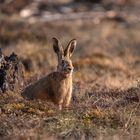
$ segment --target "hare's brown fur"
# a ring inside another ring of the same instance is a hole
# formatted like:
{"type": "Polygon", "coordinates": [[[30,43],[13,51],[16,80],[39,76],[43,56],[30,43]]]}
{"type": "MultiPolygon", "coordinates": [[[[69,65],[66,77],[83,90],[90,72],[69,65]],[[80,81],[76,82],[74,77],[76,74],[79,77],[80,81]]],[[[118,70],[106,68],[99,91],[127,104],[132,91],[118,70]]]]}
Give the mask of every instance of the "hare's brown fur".
{"type": "Polygon", "coordinates": [[[76,45],[76,41],[74,38],[73,41],[72,39],[64,51],[59,40],[55,38],[53,38],[53,46],[54,50],[57,55],[58,59],[58,63],[57,70],[56,72],[53,72],[37,81],[33,83],[26,87],[22,93],[22,96],[28,99],[40,99],[44,100],[51,101],[59,106],[59,110],[60,108],[61,110],[62,106],[68,107],[69,106],[72,94],[72,76],[73,66],[71,61],[70,58],[74,50],[76,45]]]}

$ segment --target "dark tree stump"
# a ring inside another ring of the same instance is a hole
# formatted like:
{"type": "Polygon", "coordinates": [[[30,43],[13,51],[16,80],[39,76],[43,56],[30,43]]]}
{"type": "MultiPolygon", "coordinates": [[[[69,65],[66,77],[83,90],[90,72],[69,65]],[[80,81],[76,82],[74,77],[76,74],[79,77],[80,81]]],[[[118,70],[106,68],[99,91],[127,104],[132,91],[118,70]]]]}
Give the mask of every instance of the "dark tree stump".
{"type": "Polygon", "coordinates": [[[21,62],[18,57],[15,53],[13,53],[9,56],[4,56],[1,51],[0,49],[0,93],[3,93],[9,90],[12,91],[17,91],[23,86],[24,80],[24,68],[21,62]]]}

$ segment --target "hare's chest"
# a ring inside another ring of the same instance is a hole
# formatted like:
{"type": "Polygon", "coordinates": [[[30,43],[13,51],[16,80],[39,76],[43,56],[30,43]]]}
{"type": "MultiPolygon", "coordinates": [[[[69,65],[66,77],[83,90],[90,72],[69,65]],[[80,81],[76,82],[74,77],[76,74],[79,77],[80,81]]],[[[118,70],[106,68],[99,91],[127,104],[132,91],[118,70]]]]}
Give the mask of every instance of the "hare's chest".
{"type": "Polygon", "coordinates": [[[57,91],[61,93],[59,94],[67,94],[67,93],[71,87],[72,86],[71,82],[67,81],[62,82],[60,85],[59,83],[58,90],[57,91]]]}
{"type": "Polygon", "coordinates": [[[59,81],[59,85],[58,83],[55,91],[55,94],[62,96],[67,94],[69,90],[72,86],[72,81],[68,80],[64,80],[60,82],[59,81]]]}

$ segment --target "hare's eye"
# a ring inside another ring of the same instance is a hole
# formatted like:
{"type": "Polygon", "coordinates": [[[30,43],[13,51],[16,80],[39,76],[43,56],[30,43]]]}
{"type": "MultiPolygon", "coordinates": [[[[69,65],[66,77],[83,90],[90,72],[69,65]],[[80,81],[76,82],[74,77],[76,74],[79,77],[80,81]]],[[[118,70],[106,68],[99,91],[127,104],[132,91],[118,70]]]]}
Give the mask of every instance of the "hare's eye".
{"type": "Polygon", "coordinates": [[[62,59],[62,65],[66,64],[65,63],[64,59],[63,61],[62,59]]]}

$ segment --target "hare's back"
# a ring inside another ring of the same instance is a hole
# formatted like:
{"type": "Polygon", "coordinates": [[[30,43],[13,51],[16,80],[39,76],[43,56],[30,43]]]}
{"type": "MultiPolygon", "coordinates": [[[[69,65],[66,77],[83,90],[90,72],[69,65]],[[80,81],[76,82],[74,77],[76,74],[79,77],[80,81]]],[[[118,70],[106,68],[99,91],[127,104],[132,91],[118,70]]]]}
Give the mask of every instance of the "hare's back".
{"type": "Polygon", "coordinates": [[[54,93],[58,86],[58,84],[60,81],[60,77],[61,77],[59,73],[57,72],[53,72],[46,76],[31,84],[26,87],[23,91],[21,95],[25,98],[28,99],[46,99],[44,100],[48,99],[49,100],[55,96],[54,93]]]}
{"type": "Polygon", "coordinates": [[[49,79],[46,77],[48,76],[44,77],[33,83],[32,83],[25,88],[22,92],[21,94],[24,98],[28,99],[32,99],[30,100],[35,99],[44,99],[44,96],[47,97],[43,94],[47,91],[44,90],[48,87],[46,87],[48,84],[49,83],[47,79],[49,79]]]}

